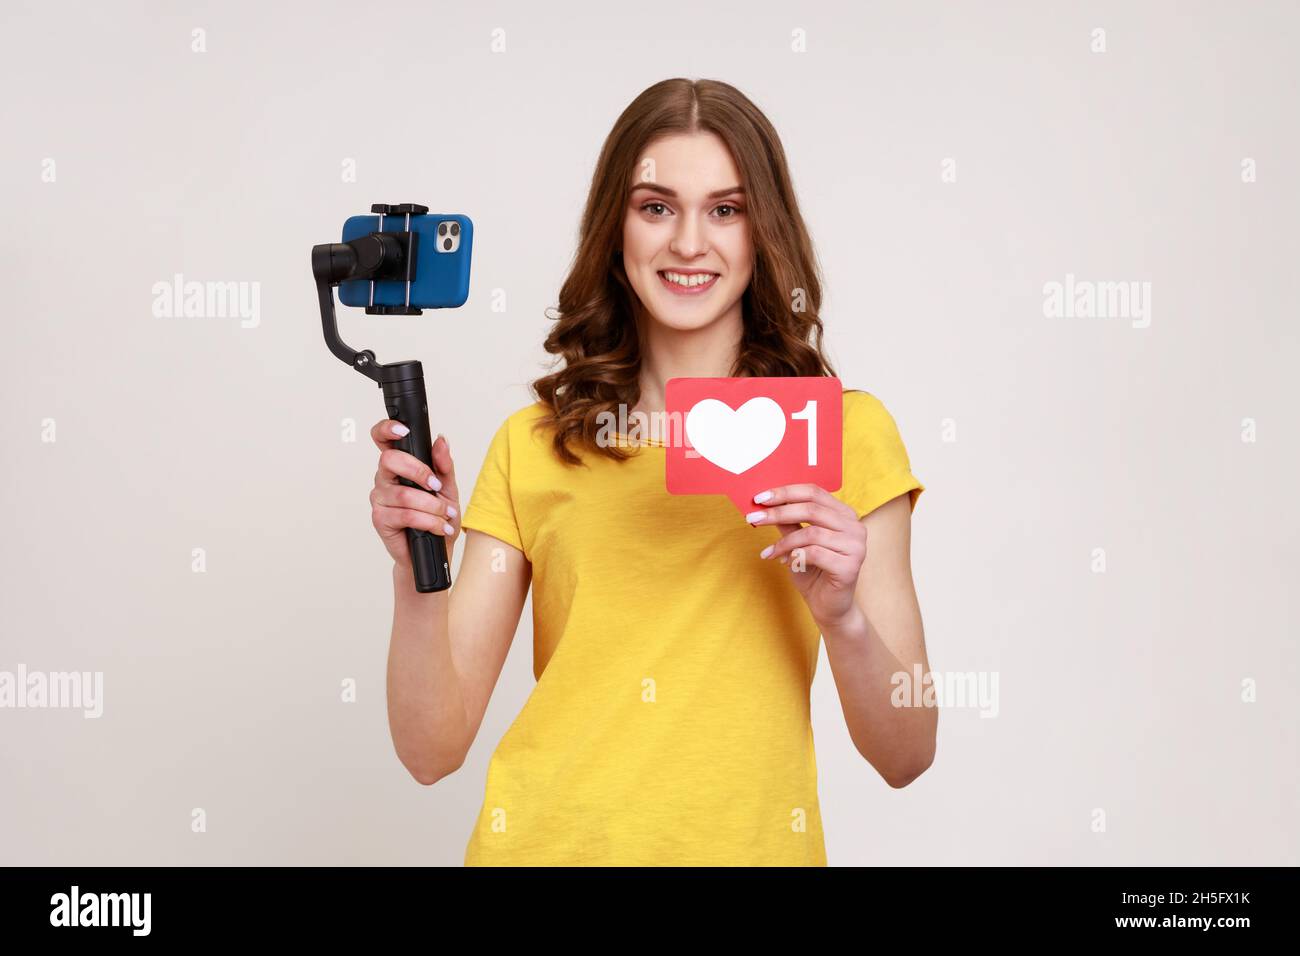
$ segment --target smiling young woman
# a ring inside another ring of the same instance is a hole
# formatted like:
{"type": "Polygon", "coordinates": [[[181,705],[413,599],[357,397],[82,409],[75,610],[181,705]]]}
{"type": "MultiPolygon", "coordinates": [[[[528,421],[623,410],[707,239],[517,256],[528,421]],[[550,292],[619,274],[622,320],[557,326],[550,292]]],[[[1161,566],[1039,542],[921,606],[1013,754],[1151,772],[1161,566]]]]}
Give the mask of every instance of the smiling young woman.
{"type": "Polygon", "coordinates": [[[389,714],[396,752],[417,779],[430,784],[461,766],[480,725],[532,584],[535,688],[489,760],[484,800],[464,857],[467,865],[826,865],[808,697],[823,638],[850,735],[860,753],[895,788],[914,780],[933,760],[937,715],[933,709],[891,706],[892,674],[929,668],[910,566],[910,517],[921,491],[894,421],[881,402],[865,391],[844,390],[844,483],[834,494],[811,484],[776,487],[744,521],[725,497],[668,495],[662,445],[597,441],[605,415],[661,414],[670,377],[835,376],[821,349],[820,280],[777,133],[753,103],[725,82],[671,79],[644,90],[618,118],[597,161],[574,264],[561,289],[555,323],[544,343],[561,366],[532,384],[538,400],[508,416],[494,435],[461,524],[455,525],[459,494],[446,438],[436,441],[432,471],[388,446],[392,422],[376,424],[374,438],[384,449],[373,499],[376,526],[394,556],[395,617],[389,663],[389,714]],[[403,561],[405,521],[447,535],[449,555],[461,527],[470,531],[457,580],[450,592],[419,596],[403,561]],[[399,474],[439,491],[431,496],[395,483],[399,474]]]}

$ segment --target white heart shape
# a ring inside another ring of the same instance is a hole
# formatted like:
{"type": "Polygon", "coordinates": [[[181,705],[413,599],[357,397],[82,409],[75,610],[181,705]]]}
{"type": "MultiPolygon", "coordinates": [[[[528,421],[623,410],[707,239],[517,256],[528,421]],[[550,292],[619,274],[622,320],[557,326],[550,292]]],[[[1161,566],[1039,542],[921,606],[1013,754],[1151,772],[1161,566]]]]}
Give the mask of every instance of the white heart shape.
{"type": "Polygon", "coordinates": [[[786,425],[784,412],[778,402],[766,397],[754,397],[735,410],[718,399],[704,399],[692,407],[687,415],[685,425],[687,438],[696,451],[708,461],[736,475],[741,474],[769,457],[782,442],[786,425]]]}

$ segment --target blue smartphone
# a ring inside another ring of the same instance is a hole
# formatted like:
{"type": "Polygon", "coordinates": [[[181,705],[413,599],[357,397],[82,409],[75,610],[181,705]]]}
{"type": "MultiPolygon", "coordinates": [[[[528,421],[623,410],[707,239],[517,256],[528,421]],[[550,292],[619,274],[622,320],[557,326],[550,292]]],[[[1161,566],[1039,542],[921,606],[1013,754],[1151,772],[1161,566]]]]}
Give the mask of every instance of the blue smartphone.
{"type": "MultiPolygon", "coordinates": [[[[373,282],[362,280],[344,281],[338,286],[340,303],[352,307],[409,305],[414,308],[454,308],[463,305],[468,298],[473,235],[473,222],[465,215],[427,213],[409,216],[409,230],[418,235],[415,263],[415,278],[410,284],[410,297],[407,301],[407,282],[399,280],[382,280],[373,282]]],[[[407,229],[406,216],[369,214],[349,217],[343,226],[342,241],[347,242],[375,232],[399,232],[407,229]]]]}

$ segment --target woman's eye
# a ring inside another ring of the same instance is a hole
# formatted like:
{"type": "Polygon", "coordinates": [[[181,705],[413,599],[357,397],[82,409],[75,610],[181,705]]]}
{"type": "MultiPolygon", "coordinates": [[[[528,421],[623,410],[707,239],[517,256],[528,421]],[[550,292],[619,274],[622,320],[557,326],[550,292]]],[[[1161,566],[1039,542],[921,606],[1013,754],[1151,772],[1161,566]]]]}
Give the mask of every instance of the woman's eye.
{"type": "MultiPolygon", "coordinates": [[[[666,210],[667,208],[664,203],[657,201],[651,201],[642,205],[639,209],[657,217],[664,214],[658,210],[666,210]]],[[[739,207],[729,203],[725,203],[718,206],[716,210],[731,210],[729,214],[720,216],[720,218],[733,218],[742,212],[739,207]]]]}

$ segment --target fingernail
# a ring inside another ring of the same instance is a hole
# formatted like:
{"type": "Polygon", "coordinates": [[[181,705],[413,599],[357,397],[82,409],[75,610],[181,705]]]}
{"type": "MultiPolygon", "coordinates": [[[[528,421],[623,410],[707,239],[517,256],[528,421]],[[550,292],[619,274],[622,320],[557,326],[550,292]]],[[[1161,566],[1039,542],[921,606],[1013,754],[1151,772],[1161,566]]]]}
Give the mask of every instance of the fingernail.
{"type": "Polygon", "coordinates": [[[441,489],[442,485],[441,481],[435,475],[431,474],[428,480],[428,484],[435,492],[441,489]]]}
{"type": "Polygon", "coordinates": [[[454,529],[452,525],[448,523],[444,523],[444,535],[451,535],[454,533],[454,529]]]}
{"type": "Polygon", "coordinates": [[[770,557],[774,550],[775,545],[768,545],[760,554],[760,558],[766,559],[770,557]]]}
{"type": "Polygon", "coordinates": [[[761,511],[755,511],[746,515],[746,520],[751,523],[763,520],[765,512],[761,511]]]}
{"type": "Polygon", "coordinates": [[[455,518],[457,514],[457,511],[455,507],[449,505],[447,508],[447,513],[448,517],[455,518]]]}
{"type": "Polygon", "coordinates": [[[761,504],[769,500],[773,497],[773,492],[770,490],[766,490],[754,496],[753,503],[761,504]]]}
{"type": "Polygon", "coordinates": [[[395,423],[392,427],[392,432],[399,437],[403,437],[409,434],[409,428],[401,423],[395,423]]]}

